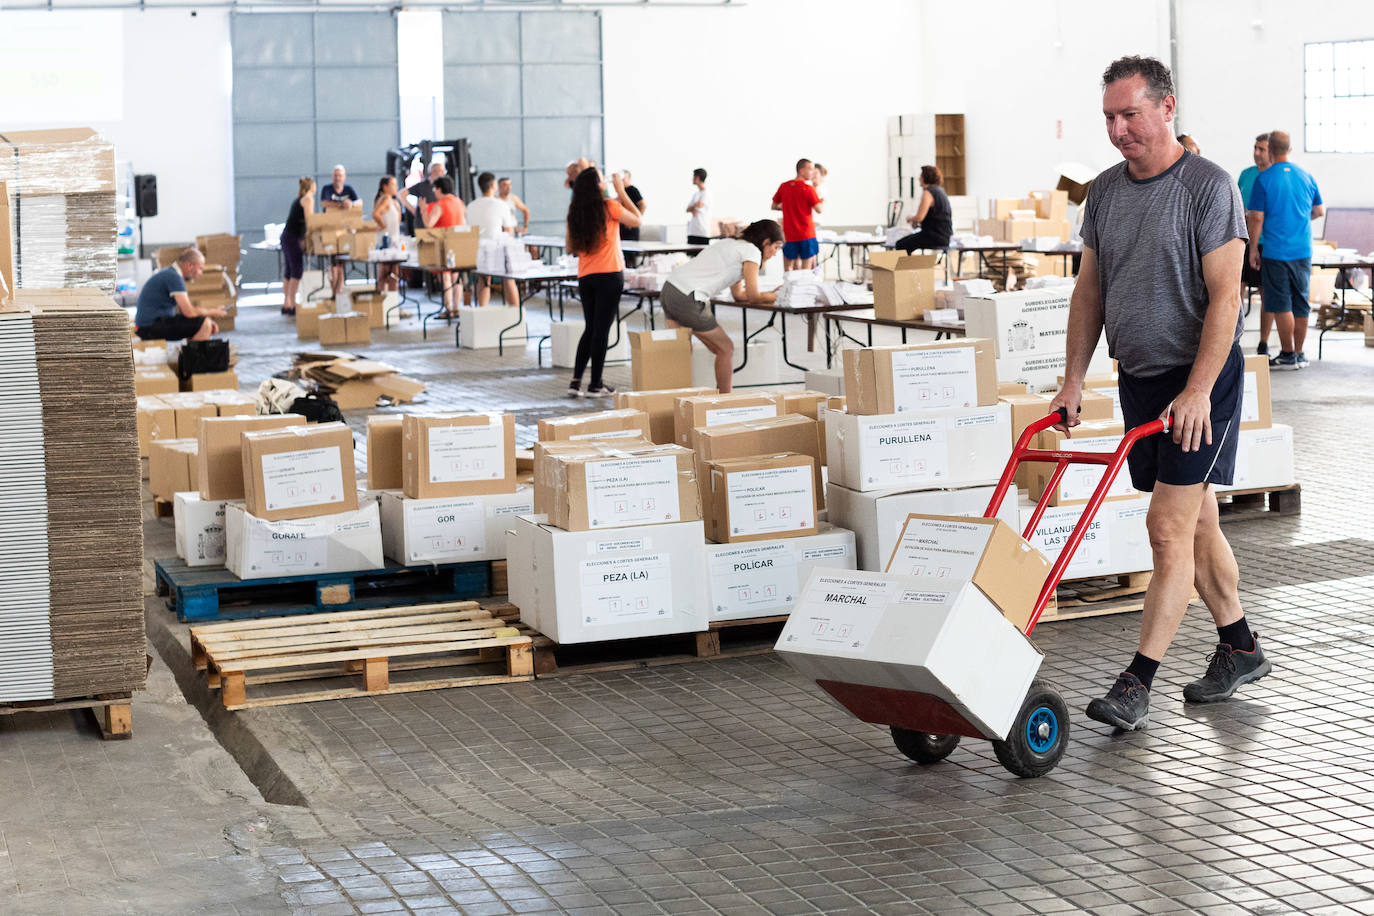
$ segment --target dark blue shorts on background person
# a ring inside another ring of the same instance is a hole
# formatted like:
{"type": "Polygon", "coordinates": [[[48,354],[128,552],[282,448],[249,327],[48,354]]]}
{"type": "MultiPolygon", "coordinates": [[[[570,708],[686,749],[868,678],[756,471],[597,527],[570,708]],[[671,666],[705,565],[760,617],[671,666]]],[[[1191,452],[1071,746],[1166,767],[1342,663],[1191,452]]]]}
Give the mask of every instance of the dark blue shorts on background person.
{"type": "MultiPolygon", "coordinates": [[[[1233,480],[1244,386],[1244,357],[1238,344],[1234,346],[1212,390],[1211,405],[1212,444],[1204,440],[1198,451],[1184,452],[1181,445],[1174,443],[1171,433],[1152,437],[1138,442],[1127,457],[1133,486],[1139,491],[1152,492],[1156,482],[1184,486],[1206,483],[1229,485],[1233,480]]],[[[1186,386],[1192,366],[1179,366],[1155,376],[1139,378],[1119,370],[1119,394],[1126,431],[1158,418],[1186,386]]]]}
{"type": "Polygon", "coordinates": [[[303,250],[301,237],[283,232],[280,238],[280,243],[284,265],[284,279],[300,279],[303,274],[303,250]]]}
{"type": "Polygon", "coordinates": [[[1308,301],[1311,266],[1311,258],[1286,261],[1262,258],[1260,274],[1263,310],[1272,313],[1287,313],[1291,311],[1296,319],[1306,319],[1310,314],[1310,306],[1308,301]]]}
{"type": "Polygon", "coordinates": [[[817,239],[813,237],[805,240],[785,242],[783,248],[783,258],[789,260],[805,260],[819,255],[819,244],[817,239]]]}
{"type": "Polygon", "coordinates": [[[141,340],[184,340],[192,337],[199,332],[207,319],[203,316],[189,317],[178,313],[157,318],[145,326],[136,327],[136,332],[141,340]]]}

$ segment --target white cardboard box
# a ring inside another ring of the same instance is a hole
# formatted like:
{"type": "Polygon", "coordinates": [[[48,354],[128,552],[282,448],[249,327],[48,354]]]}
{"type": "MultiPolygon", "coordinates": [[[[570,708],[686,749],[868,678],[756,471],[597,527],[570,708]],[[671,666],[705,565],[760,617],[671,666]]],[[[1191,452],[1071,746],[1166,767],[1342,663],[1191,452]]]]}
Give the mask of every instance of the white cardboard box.
{"type": "Polygon", "coordinates": [[[380,504],[384,552],[387,557],[404,565],[421,565],[506,559],[506,531],[513,516],[531,513],[533,508],[533,488],[523,485],[514,493],[449,498],[407,499],[400,490],[383,491],[380,504]]]}
{"type": "Polygon", "coordinates": [[[184,560],[189,567],[222,566],[225,561],[225,500],[203,500],[197,492],[175,493],[174,504],[175,543],[178,557],[184,560]]]}
{"type": "MultiPolygon", "coordinates": [[[[1146,524],[1150,500],[1150,493],[1141,493],[1130,499],[1106,501],[1101,506],[1065,572],[1065,579],[1115,575],[1152,570],[1153,560],[1146,524]]],[[[1057,561],[1065,543],[1081,517],[1086,506],[1048,507],[1029,541],[1052,562],[1057,561]]],[[[1035,503],[1026,497],[1019,500],[1017,531],[1023,530],[1034,511],[1035,503]]]]}
{"type": "MultiPolygon", "coordinates": [[[[797,383],[803,380],[804,374],[788,366],[782,360],[781,338],[769,334],[756,338],[749,343],[747,364],[733,375],[733,386],[737,389],[754,386],[762,386],[797,383]]],[[[692,387],[715,387],[714,354],[694,340],[692,348],[692,387]]],[[[732,359],[737,368],[744,359],[744,349],[737,338],[732,359]]]]}
{"type": "MultiPolygon", "coordinates": [[[[883,572],[908,515],[912,513],[970,517],[982,515],[995,490],[995,484],[957,489],[856,491],[830,482],[827,487],[827,509],[830,523],[854,532],[858,569],[883,572]]],[[[1017,491],[1011,487],[996,515],[1019,531],[1017,524],[1017,491]]]]}
{"type": "Polygon", "coordinates": [[[535,538],[538,527],[547,522],[547,514],[525,514],[511,518],[505,532],[508,580],[508,600],[519,609],[521,622],[541,632],[537,596],[534,551],[535,538]]]}
{"type": "MultiPolygon", "coordinates": [[[[577,346],[586,324],[582,321],[569,319],[564,321],[553,322],[550,326],[550,347],[551,365],[556,368],[574,368],[577,346]]],[[[616,328],[612,327],[607,344],[615,343],[607,350],[606,361],[628,361],[630,356],[627,327],[621,327],[620,340],[616,342],[616,328]]],[[[507,335],[508,341],[512,335],[507,335]]]]}
{"type": "Polygon", "coordinates": [[[466,349],[494,349],[498,347],[498,336],[506,329],[503,340],[505,346],[523,350],[526,342],[527,329],[519,308],[514,306],[498,306],[478,307],[462,306],[459,310],[459,347],[466,349]]]}
{"type": "Polygon", "coordinates": [[[816,535],[800,538],[787,538],[750,542],[706,545],[706,560],[710,577],[710,620],[732,620],[788,614],[799,595],[801,586],[816,567],[854,570],[856,561],[854,533],[826,525],[816,535]]]}
{"type": "MultiPolygon", "coordinates": [[[[835,699],[862,699],[865,686],[912,695],[912,710],[934,698],[965,722],[968,730],[992,739],[1005,739],[1042,660],[1040,653],[973,583],[950,581],[948,589],[934,588],[924,579],[873,572],[814,570],[774,649],[800,673],[817,681],[835,699]]],[[[956,730],[916,720],[883,722],[919,730],[952,733],[956,730]]]]}
{"type": "MultiPolygon", "coordinates": [[[[996,360],[996,372],[999,383],[1021,383],[1026,385],[1031,393],[1057,392],[1059,388],[1058,378],[1065,374],[1066,355],[1064,349],[1051,352],[1035,352],[1023,356],[1001,357],[996,360]]],[[[1088,374],[1105,374],[1111,372],[1111,364],[1106,345],[1101,342],[1094,352],[1088,367],[1088,374]]]]}
{"type": "Polygon", "coordinates": [[[242,502],[232,501],[226,504],[225,518],[226,540],[226,564],[230,572],[244,579],[381,569],[384,565],[379,509],[375,502],[368,501],[355,511],[302,519],[271,522],[248,515],[242,502]]]}
{"type": "Polygon", "coordinates": [[[808,370],[804,375],[804,382],[807,390],[824,392],[833,396],[844,396],[844,375],[843,370],[839,365],[834,368],[830,369],[808,370]]]}
{"type": "MultiPolygon", "coordinates": [[[[541,523],[533,533],[536,613],[539,631],[562,645],[706,630],[708,622],[709,602],[705,565],[704,530],[700,520],[602,531],[569,532],[541,523]]],[[[510,578],[522,574],[508,565],[510,578]]]]}
{"type": "Polygon", "coordinates": [[[1270,429],[1240,430],[1233,480],[1231,486],[1217,486],[1218,491],[1258,488],[1271,488],[1285,486],[1296,482],[1293,448],[1293,432],[1291,426],[1275,423],[1270,429]]]}
{"type": "Polygon", "coordinates": [[[1032,354],[1061,353],[1065,352],[1069,305],[1072,291],[1070,287],[1016,291],[967,298],[962,299],[967,337],[972,338],[988,338],[994,342],[994,356],[999,358],[1028,356],[1032,354]]]}
{"type": "Polygon", "coordinates": [[[980,485],[998,481],[1011,452],[1010,408],[1004,403],[982,407],[937,409],[900,414],[863,416],[827,410],[825,427],[829,480],[859,491],[902,488],[945,488],[980,485]]]}

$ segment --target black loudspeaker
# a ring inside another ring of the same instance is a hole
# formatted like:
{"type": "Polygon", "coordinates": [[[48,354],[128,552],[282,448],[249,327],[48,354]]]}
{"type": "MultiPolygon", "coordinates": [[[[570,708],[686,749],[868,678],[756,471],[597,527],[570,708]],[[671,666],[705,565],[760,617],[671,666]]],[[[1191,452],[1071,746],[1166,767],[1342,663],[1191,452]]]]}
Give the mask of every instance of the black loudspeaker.
{"type": "Polygon", "coordinates": [[[134,197],[136,217],[154,217],[158,215],[157,183],[155,174],[134,175],[134,197]]]}

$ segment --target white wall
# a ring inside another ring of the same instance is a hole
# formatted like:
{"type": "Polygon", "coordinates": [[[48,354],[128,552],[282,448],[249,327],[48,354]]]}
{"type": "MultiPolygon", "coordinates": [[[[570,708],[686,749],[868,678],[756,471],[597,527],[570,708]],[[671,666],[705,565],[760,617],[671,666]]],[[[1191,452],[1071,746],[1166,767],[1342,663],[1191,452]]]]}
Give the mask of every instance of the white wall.
{"type": "MultiPolygon", "coordinates": [[[[56,109],[41,123],[10,123],[4,114],[4,101],[0,98],[0,130],[80,125],[95,128],[115,144],[117,160],[130,162],[137,172],[157,175],[160,216],[145,220],[145,238],[150,245],[191,240],[198,234],[232,230],[231,67],[228,12],[224,10],[203,10],[194,16],[187,10],[124,11],[123,117],[117,120],[73,119],[56,109]]],[[[0,30],[15,30],[19,20],[0,12],[0,30]]],[[[79,17],[89,15],[81,12],[56,12],[52,17],[79,17]]]]}
{"type": "Polygon", "coordinates": [[[649,206],[647,223],[685,223],[693,168],[706,167],[715,198],[715,215],[748,219],[768,216],[771,197],[780,182],[793,177],[795,160],[804,156],[827,165],[825,224],[872,224],[881,221],[886,202],[886,116],[919,106],[920,5],[912,0],[866,0],[852,5],[839,0],[750,0],[740,7],[610,9],[603,12],[603,37],[606,165],[630,169],[649,206]]]}
{"type": "Polygon", "coordinates": [[[1303,44],[1307,42],[1370,38],[1374,31],[1369,0],[1323,0],[1318,4],[1287,4],[1264,0],[1186,0],[1180,3],[1181,43],[1179,67],[1184,123],[1198,141],[1204,154],[1235,174],[1253,163],[1250,155],[1255,135],[1273,129],[1287,130],[1293,138],[1290,158],[1313,174],[1328,206],[1374,206],[1374,155],[1304,152],[1303,69],[1303,44]],[[1200,36],[1224,36],[1224,40],[1199,41],[1200,36]]]}

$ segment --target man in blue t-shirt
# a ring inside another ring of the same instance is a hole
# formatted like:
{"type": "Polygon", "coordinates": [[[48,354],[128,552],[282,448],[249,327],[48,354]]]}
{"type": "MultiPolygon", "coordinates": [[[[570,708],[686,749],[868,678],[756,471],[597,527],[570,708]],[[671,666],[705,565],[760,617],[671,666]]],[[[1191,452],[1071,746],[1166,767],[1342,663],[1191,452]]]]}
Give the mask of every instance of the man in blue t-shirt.
{"type": "Polygon", "coordinates": [[[196,279],[202,274],[205,262],[202,254],[193,246],[184,250],[175,263],[157,271],[145,282],[139,294],[134,321],[136,332],[142,340],[207,340],[219,330],[212,318],[226,315],[224,308],[204,309],[192,305],[186,290],[186,281],[196,279]]]}
{"type": "MultiPolygon", "coordinates": [[[[1282,350],[1269,361],[1273,369],[1295,370],[1309,365],[1303,351],[1310,312],[1308,301],[1312,251],[1311,220],[1324,215],[1324,205],[1316,183],[1311,175],[1288,160],[1290,138],[1288,133],[1276,130],[1270,133],[1268,147],[1272,165],[1258,174],[1246,203],[1249,234],[1248,260],[1251,266],[1260,270],[1264,312],[1273,314],[1282,350]]],[[[1260,343],[1267,348],[1266,334],[1260,343]]]]}
{"type": "MultiPolygon", "coordinates": [[[[332,183],[324,186],[319,195],[323,210],[349,210],[360,200],[355,190],[346,183],[346,170],[340,163],[333,168],[332,183]]],[[[343,288],[346,274],[344,265],[331,258],[331,275],[333,294],[336,298],[343,288]]]]}

